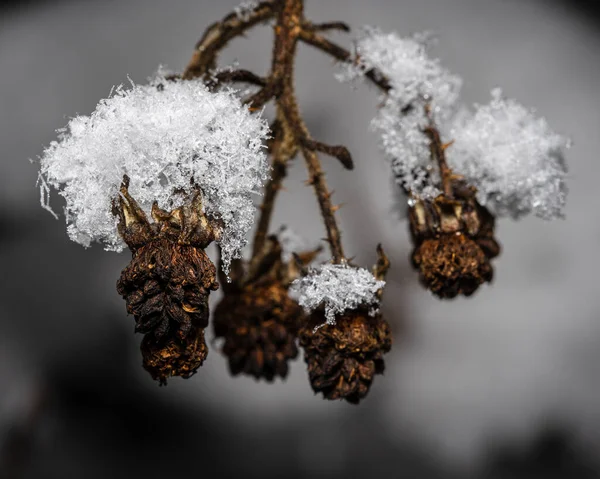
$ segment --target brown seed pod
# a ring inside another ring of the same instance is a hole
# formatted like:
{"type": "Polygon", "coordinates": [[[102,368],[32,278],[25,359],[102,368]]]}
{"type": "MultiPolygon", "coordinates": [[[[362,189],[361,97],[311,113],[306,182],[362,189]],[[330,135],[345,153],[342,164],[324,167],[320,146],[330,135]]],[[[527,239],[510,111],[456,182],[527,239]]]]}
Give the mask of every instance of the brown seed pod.
{"type": "Polygon", "coordinates": [[[303,309],[293,300],[289,298],[287,288],[279,282],[274,281],[266,285],[245,287],[237,293],[227,293],[215,309],[213,321],[215,336],[224,338],[222,352],[228,358],[229,368],[232,375],[244,374],[271,382],[276,377],[286,378],[288,371],[288,361],[297,357],[296,336],[299,322],[304,316],[303,309]]]}
{"type": "Polygon", "coordinates": [[[159,338],[172,329],[181,338],[185,338],[193,326],[203,328],[208,325],[209,317],[208,298],[210,291],[216,289],[216,268],[202,249],[187,245],[180,245],[165,239],[161,239],[150,242],[136,250],[130,263],[122,272],[116,288],[126,301],[128,313],[134,316],[136,323],[136,332],[145,334],[151,333],[159,338]]]}
{"type": "Polygon", "coordinates": [[[494,218],[488,210],[476,201],[474,188],[468,187],[457,177],[453,183],[453,198],[441,195],[432,200],[415,200],[409,208],[410,231],[415,246],[412,255],[413,266],[419,270],[421,283],[440,298],[453,298],[460,294],[468,296],[474,293],[482,283],[492,281],[493,269],[490,260],[499,254],[500,248],[494,237],[494,218]]]}
{"type": "Polygon", "coordinates": [[[132,260],[122,272],[117,284],[117,291],[126,301],[128,313],[133,315],[136,323],[135,331],[145,334],[142,344],[144,367],[164,385],[168,376],[178,376],[188,377],[201,365],[208,351],[204,339],[204,328],[208,325],[209,317],[208,297],[211,290],[218,290],[215,267],[204,251],[210,242],[218,238],[219,228],[203,214],[200,191],[196,191],[181,207],[169,212],[160,209],[156,203],[152,207],[153,223],[148,220],[145,213],[128,191],[129,180],[125,175],[118,199],[114,202],[113,212],[118,218],[118,231],[132,252],[132,260]]]}
{"type": "Polygon", "coordinates": [[[159,385],[167,385],[167,379],[173,376],[179,376],[186,379],[192,376],[202,364],[206,358],[208,351],[204,337],[204,328],[192,328],[184,339],[179,335],[168,334],[157,340],[152,334],[145,335],[140,346],[143,358],[143,367],[149,372],[153,379],[159,381],[159,385]]]}
{"type": "Polygon", "coordinates": [[[366,397],[375,376],[383,373],[385,367],[383,357],[391,348],[392,342],[391,332],[388,322],[379,314],[371,316],[365,308],[346,312],[336,318],[336,325],[325,324],[315,331],[315,326],[323,324],[326,320],[322,311],[313,312],[307,325],[300,330],[299,341],[304,350],[304,359],[307,365],[311,386],[315,393],[322,393],[325,399],[332,400],[343,399],[352,404],[357,404],[366,397]]]}
{"type": "MultiPolygon", "coordinates": [[[[304,312],[297,302],[288,296],[289,286],[299,273],[297,261],[287,262],[282,261],[282,248],[276,236],[269,236],[262,251],[248,263],[237,261],[232,266],[232,283],[222,281],[225,296],[215,309],[213,320],[213,326],[216,338],[224,339],[222,353],[227,357],[230,371],[232,375],[244,374],[271,382],[277,377],[285,378],[288,373],[288,362],[297,357],[298,351],[296,343],[297,332],[300,324],[304,319],[304,312]]],[[[300,265],[310,262],[317,253],[312,252],[297,257],[300,265]]]]}

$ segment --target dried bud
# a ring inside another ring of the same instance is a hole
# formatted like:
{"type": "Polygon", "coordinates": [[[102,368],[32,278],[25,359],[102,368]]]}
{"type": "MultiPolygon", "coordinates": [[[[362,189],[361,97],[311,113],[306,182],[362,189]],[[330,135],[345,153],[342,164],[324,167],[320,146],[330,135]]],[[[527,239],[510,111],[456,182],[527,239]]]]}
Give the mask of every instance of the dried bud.
{"type": "Polygon", "coordinates": [[[453,298],[460,294],[469,296],[475,292],[482,283],[492,281],[493,269],[490,260],[499,254],[500,248],[494,237],[494,218],[485,207],[481,206],[475,199],[476,190],[465,185],[460,179],[456,178],[453,184],[453,198],[441,194],[433,200],[417,200],[409,207],[410,228],[415,247],[412,254],[413,266],[419,270],[421,282],[435,294],[441,298],[453,298]]]}
{"type": "MultiPolygon", "coordinates": [[[[304,312],[297,302],[288,296],[289,285],[298,273],[297,264],[293,261],[289,263],[283,261],[281,245],[275,236],[271,236],[260,253],[248,264],[238,262],[233,264],[239,268],[233,273],[233,283],[223,283],[225,294],[223,300],[216,306],[213,321],[214,330],[216,338],[224,338],[222,352],[228,359],[231,375],[245,374],[271,382],[277,377],[286,378],[288,371],[288,362],[299,354],[296,342],[298,328],[304,317],[304,312]]],[[[304,256],[307,262],[315,256],[310,254],[304,256]]]]}
{"type": "Polygon", "coordinates": [[[228,359],[231,375],[245,374],[259,379],[263,378],[270,382],[277,376],[285,378],[288,372],[288,361],[297,357],[296,336],[299,322],[303,316],[303,309],[288,296],[287,288],[279,282],[274,281],[268,284],[259,286],[248,285],[235,294],[227,293],[215,309],[213,325],[216,337],[223,337],[225,341],[221,351],[228,359]]]}
{"type": "Polygon", "coordinates": [[[166,385],[168,377],[179,376],[186,379],[192,376],[203,363],[208,353],[208,349],[205,342],[203,328],[192,328],[183,339],[177,334],[169,334],[157,340],[153,335],[148,334],[142,339],[141,350],[143,357],[143,366],[149,372],[153,379],[159,381],[159,385],[166,385]]]}
{"type": "Polygon", "coordinates": [[[153,223],[148,221],[144,212],[128,193],[128,178],[124,177],[121,194],[113,209],[119,220],[118,231],[132,251],[132,260],[122,272],[117,284],[117,291],[126,301],[128,313],[134,315],[137,332],[145,334],[142,346],[145,368],[164,385],[167,377],[177,375],[188,377],[201,365],[208,351],[204,339],[204,328],[208,325],[209,315],[208,298],[210,291],[218,289],[215,267],[203,249],[217,237],[218,229],[210,223],[203,213],[199,191],[189,202],[171,212],[162,211],[155,203],[152,209],[153,223]]]}
{"type": "Polygon", "coordinates": [[[338,317],[335,325],[326,324],[315,330],[315,326],[325,323],[324,312],[316,311],[311,317],[309,322],[299,333],[300,345],[304,348],[310,383],[315,393],[321,392],[326,400],[344,399],[351,403],[356,404],[367,395],[375,375],[384,373],[383,354],[391,349],[392,340],[390,327],[386,320],[379,314],[371,316],[365,308],[346,312],[338,317]]]}

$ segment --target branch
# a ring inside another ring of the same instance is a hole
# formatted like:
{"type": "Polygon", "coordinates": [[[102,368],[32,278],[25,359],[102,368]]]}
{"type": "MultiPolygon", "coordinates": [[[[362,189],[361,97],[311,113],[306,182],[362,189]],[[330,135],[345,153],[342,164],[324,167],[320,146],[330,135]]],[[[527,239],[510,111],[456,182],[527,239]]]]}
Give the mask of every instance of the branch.
{"type": "Polygon", "coordinates": [[[318,24],[314,24],[308,21],[303,24],[303,29],[308,31],[315,32],[321,32],[333,30],[337,30],[342,31],[348,33],[351,29],[346,23],[342,22],[327,22],[318,24]]]}
{"type": "Polygon", "coordinates": [[[304,148],[302,149],[309,174],[309,181],[313,186],[315,190],[323,218],[327,233],[327,237],[331,250],[333,259],[335,263],[340,263],[345,259],[341,241],[341,234],[337,225],[334,213],[334,208],[331,202],[331,193],[329,192],[324,173],[317,155],[314,151],[304,148]]]}
{"type": "Polygon", "coordinates": [[[302,146],[312,151],[319,151],[338,159],[346,169],[353,170],[354,166],[351,155],[348,149],[341,145],[332,146],[321,142],[316,141],[310,138],[304,137],[300,139],[302,146]]]}
{"type": "Polygon", "coordinates": [[[430,151],[433,160],[437,162],[439,168],[444,194],[449,198],[453,197],[453,191],[452,178],[453,174],[446,161],[445,150],[451,143],[445,144],[442,142],[440,134],[432,119],[429,104],[425,108],[426,114],[429,120],[429,125],[422,131],[430,138],[430,151]]]}
{"type": "Polygon", "coordinates": [[[298,148],[294,141],[295,139],[279,107],[277,113],[277,119],[272,126],[273,138],[269,145],[269,149],[272,156],[272,174],[270,179],[266,186],[262,204],[260,208],[260,215],[254,238],[252,257],[256,257],[262,250],[264,246],[268,232],[277,194],[282,188],[282,183],[287,174],[287,162],[296,155],[298,148]]]}
{"type": "Polygon", "coordinates": [[[207,86],[212,89],[214,89],[224,83],[231,83],[240,82],[263,87],[267,84],[266,80],[250,71],[242,69],[237,70],[219,72],[207,82],[207,86]]]}
{"type": "MultiPolygon", "coordinates": [[[[348,63],[352,62],[352,54],[346,49],[332,42],[312,29],[303,29],[299,35],[299,39],[312,46],[323,51],[333,57],[337,60],[343,62],[348,63]]],[[[376,69],[371,69],[364,74],[372,83],[385,92],[388,92],[391,88],[388,79],[380,72],[376,69]]]]}
{"type": "Polygon", "coordinates": [[[262,2],[250,13],[246,17],[241,18],[235,13],[231,13],[225,17],[219,22],[217,22],[208,27],[202,37],[196,45],[194,54],[182,75],[182,79],[190,79],[204,76],[211,70],[215,69],[217,54],[234,38],[240,36],[245,32],[257,24],[266,21],[274,16],[276,7],[276,3],[272,0],[267,0],[262,2]]]}

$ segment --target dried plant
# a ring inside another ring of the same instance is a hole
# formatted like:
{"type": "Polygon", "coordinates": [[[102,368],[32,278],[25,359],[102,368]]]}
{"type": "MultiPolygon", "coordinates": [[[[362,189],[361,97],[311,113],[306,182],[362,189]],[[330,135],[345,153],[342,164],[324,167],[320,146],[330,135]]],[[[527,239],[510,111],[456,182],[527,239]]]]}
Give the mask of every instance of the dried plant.
{"type": "Polygon", "coordinates": [[[221,286],[225,293],[214,314],[213,327],[233,375],[244,374],[268,381],[287,376],[288,364],[302,346],[312,389],[327,398],[357,403],[367,395],[375,375],[384,372],[383,356],[392,346],[390,327],[379,311],[389,262],[380,244],[372,273],[345,257],[336,214],[319,155],[336,158],[346,170],[353,170],[353,160],[346,146],[325,144],[312,136],[300,112],[294,85],[294,67],[298,42],[313,46],[340,63],[335,77],[344,82],[368,81],[381,91],[381,103],[372,124],[399,187],[406,193],[411,237],[414,244],[412,261],[425,287],[440,298],[471,295],[494,275],[490,261],[501,252],[494,235],[495,216],[521,217],[530,213],[545,219],[562,217],[566,199],[564,151],[570,143],[527,109],[494,89],[491,104],[467,109],[459,103],[461,80],[430,56],[431,38],[423,34],[405,38],[364,27],[349,50],[327,39],[328,31],[351,31],[341,22],[313,23],[304,16],[304,0],[245,1],[235,11],[207,28],[185,70],[179,74],[158,73],[148,84],[116,89],[110,98],[101,101],[91,117],[75,117],[41,156],[40,185],[43,206],[49,210],[49,189],[54,186],[65,199],[69,237],[87,247],[94,241],[104,243],[108,251],[129,248],[133,256],[116,285],[136,323],[136,331],[145,334],[141,347],[146,370],[163,385],[170,376],[189,377],[201,366],[208,352],[203,333],[209,323],[208,294],[221,286]],[[323,218],[331,260],[314,266],[317,252],[286,245],[280,236],[270,234],[272,212],[289,165],[297,157],[302,157],[323,218]],[[228,43],[259,24],[273,24],[274,42],[270,72],[265,75],[242,69],[218,67],[218,56],[228,43]],[[253,194],[264,194],[248,259],[241,256],[254,221],[253,194]],[[220,246],[219,273],[204,251],[214,241],[220,246]],[[264,106],[271,101],[276,109],[270,127],[261,117],[264,106]],[[233,89],[236,84],[246,85],[243,91],[233,89]]]}

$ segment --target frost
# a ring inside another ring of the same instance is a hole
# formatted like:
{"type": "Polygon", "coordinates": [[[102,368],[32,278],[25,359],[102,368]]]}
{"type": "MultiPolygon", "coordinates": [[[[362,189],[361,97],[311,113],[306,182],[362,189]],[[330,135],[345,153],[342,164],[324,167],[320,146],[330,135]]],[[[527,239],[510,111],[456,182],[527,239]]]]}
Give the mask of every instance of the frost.
{"type": "Polygon", "coordinates": [[[428,56],[432,37],[426,33],[403,39],[395,33],[385,33],[373,28],[365,28],[362,35],[357,39],[355,47],[356,60],[354,64],[344,63],[344,70],[336,76],[343,81],[351,81],[374,68],[387,77],[391,87],[372,123],[372,127],[380,136],[380,146],[391,163],[393,172],[398,184],[416,195],[427,197],[436,196],[439,192],[434,186],[437,174],[431,170],[429,141],[422,130],[430,123],[424,110],[427,104],[431,109],[431,118],[437,124],[444,124],[455,111],[462,82],[460,78],[441,66],[439,60],[428,56]]]}
{"type": "Polygon", "coordinates": [[[527,109],[513,100],[503,99],[501,89],[494,89],[490,104],[478,106],[472,115],[460,115],[450,133],[455,142],[447,151],[449,165],[478,189],[478,202],[488,206],[498,215],[507,215],[517,218],[531,213],[546,220],[563,216],[567,190],[565,183],[566,169],[562,153],[570,144],[568,139],[553,132],[549,127],[545,119],[534,116],[534,112],[527,109]]]}
{"type": "Polygon", "coordinates": [[[148,214],[155,199],[161,208],[170,209],[181,206],[192,189],[192,182],[202,189],[206,214],[223,220],[224,228],[221,243],[225,270],[233,257],[238,257],[246,242],[246,233],[252,227],[254,211],[252,195],[258,193],[268,176],[268,166],[262,144],[268,132],[266,122],[243,106],[233,91],[209,92],[201,81],[168,81],[159,75],[147,85],[134,85],[129,89],[118,86],[108,99],[101,100],[92,115],[74,117],[41,156],[41,192],[43,196],[47,184],[57,189],[67,202],[65,210],[70,238],[87,247],[93,242],[103,242],[107,250],[121,251],[125,247],[116,229],[117,220],[111,212],[111,202],[116,197],[124,174],[130,177],[130,192],[148,214]]]}
{"type": "Polygon", "coordinates": [[[277,238],[282,248],[282,259],[285,263],[291,261],[294,253],[300,253],[308,251],[316,250],[318,245],[314,242],[309,241],[292,229],[286,226],[282,226],[276,233],[277,238]]]}
{"type": "Polygon", "coordinates": [[[240,20],[244,21],[248,20],[251,13],[258,7],[259,3],[257,0],[246,0],[236,7],[235,7],[234,11],[236,15],[240,20]]]}
{"type": "Polygon", "coordinates": [[[294,281],[290,289],[290,294],[297,299],[299,304],[309,313],[322,306],[325,310],[326,324],[335,324],[335,316],[347,310],[352,310],[361,305],[372,306],[371,312],[376,312],[378,304],[377,291],[385,286],[385,281],[379,281],[368,270],[343,264],[326,264],[310,269],[308,275],[294,281]]]}

